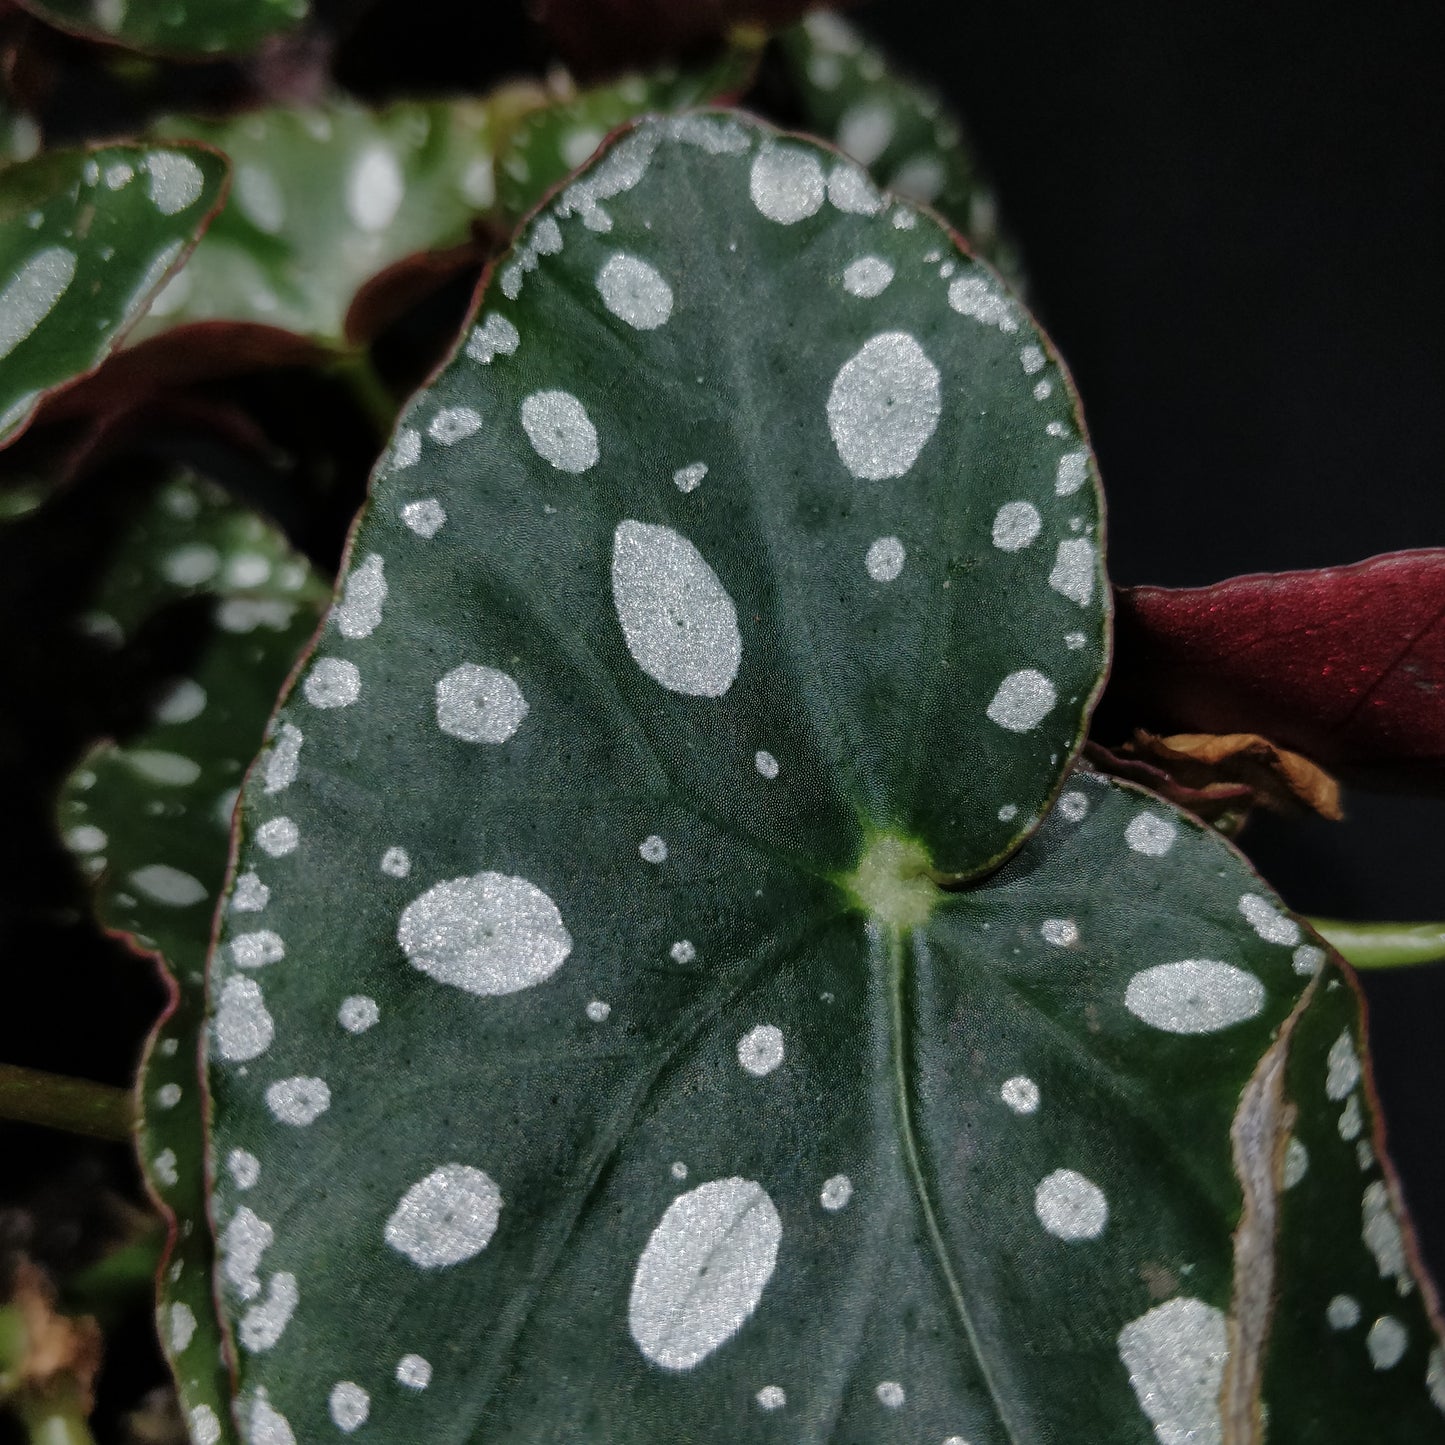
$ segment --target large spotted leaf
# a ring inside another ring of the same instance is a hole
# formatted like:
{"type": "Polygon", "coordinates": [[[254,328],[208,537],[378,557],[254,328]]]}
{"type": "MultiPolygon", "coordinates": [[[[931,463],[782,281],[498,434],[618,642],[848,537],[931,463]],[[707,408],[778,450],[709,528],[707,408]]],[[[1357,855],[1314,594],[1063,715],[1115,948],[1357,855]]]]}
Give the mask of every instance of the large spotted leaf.
{"type": "Polygon", "coordinates": [[[310,11],[308,0],[19,0],[25,9],[64,29],[92,39],[105,40],[139,50],[183,57],[192,57],[253,50],[269,38],[296,26],[310,11]]]}
{"type": "Polygon", "coordinates": [[[217,123],[192,119],[165,123],[165,133],[209,142],[230,156],[235,170],[232,197],[192,259],[160,296],[136,337],[150,337],[190,322],[242,322],[279,328],[328,346],[344,346],[357,326],[348,324],[356,296],[390,268],[420,253],[466,246],[473,215],[494,200],[490,109],[479,103],[402,103],[374,112],[339,101],[313,108],[264,110],[217,123]]]}
{"type": "Polygon", "coordinates": [[[1012,245],[1000,231],[995,196],[961,128],[935,93],[898,73],[882,53],[867,42],[852,25],[832,13],[819,12],[781,34],[777,46],[796,89],[806,128],[830,139],[870,170],[874,178],[900,195],[932,205],[966,234],[972,246],[1010,275],[1020,270],[1012,245]]]}
{"type": "Polygon", "coordinates": [[[228,170],[222,157],[207,148],[167,144],[103,146],[89,151],[57,152],[0,171],[0,445],[14,438],[30,420],[43,396],[92,371],[140,316],[167,275],[183,260],[222,200],[228,170]]]}
{"type": "Polygon", "coordinates": [[[235,888],[210,964],[211,1213],[221,1237],[217,1292],[236,1354],[238,1417],[249,1440],[516,1441],[1215,1441],[1258,1437],[1277,1213],[1289,1112],[1272,1087],[1294,1018],[1322,956],[1223,841],[1149,796],[1068,769],[1106,658],[1097,490],[1065,377],[1020,306],[927,215],[882,200],[851,161],[737,117],[648,121],[616,142],[535,218],[496,271],[462,351],[411,407],[379,470],[335,608],[243,795],[235,888]]]}
{"type": "Polygon", "coordinates": [[[262,738],[272,699],[317,623],[321,588],[304,562],[273,529],[202,482],[182,477],[159,489],[120,545],[98,601],[117,632],[128,633],[149,613],[191,598],[207,606],[210,621],[198,654],[184,673],[168,680],[156,699],[151,723],[123,745],[108,741],[91,750],[64,785],[58,809],[63,837],[91,879],[101,925],[164,959],[173,999],[147,1048],[137,1084],[139,1153],[151,1190],[176,1224],[159,1278],[158,1326],[196,1442],[232,1441],[227,1378],[210,1290],[213,1252],[204,1217],[202,1094],[197,1079],[196,1042],[205,1010],[204,967],[215,904],[225,874],[232,811],[243,770],[262,738]]]}

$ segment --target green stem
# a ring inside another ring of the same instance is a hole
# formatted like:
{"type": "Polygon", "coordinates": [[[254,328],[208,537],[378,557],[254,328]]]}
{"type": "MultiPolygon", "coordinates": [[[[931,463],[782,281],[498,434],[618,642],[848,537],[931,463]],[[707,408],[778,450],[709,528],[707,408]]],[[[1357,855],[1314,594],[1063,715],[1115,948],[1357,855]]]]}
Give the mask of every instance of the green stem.
{"type": "Polygon", "coordinates": [[[1310,923],[1345,959],[1358,969],[1384,969],[1445,961],[1445,923],[1361,923],[1324,919],[1309,919],[1310,923]]]}
{"type": "Polygon", "coordinates": [[[0,1063],[0,1120],[35,1124],[102,1139],[125,1142],[130,1140],[134,1121],[134,1107],[130,1091],[87,1080],[78,1079],[0,1063]]]}
{"type": "Polygon", "coordinates": [[[388,437],[394,428],[399,411],[399,403],[376,370],[367,351],[358,350],[344,355],[335,362],[331,372],[346,385],[357,403],[373,422],[381,439],[388,437]]]}

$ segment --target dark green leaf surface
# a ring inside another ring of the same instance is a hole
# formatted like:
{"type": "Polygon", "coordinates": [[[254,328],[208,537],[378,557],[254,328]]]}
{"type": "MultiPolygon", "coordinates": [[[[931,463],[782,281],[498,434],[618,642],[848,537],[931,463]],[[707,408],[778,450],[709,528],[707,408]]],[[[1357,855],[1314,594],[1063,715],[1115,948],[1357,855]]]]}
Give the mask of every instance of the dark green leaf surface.
{"type": "Polygon", "coordinates": [[[497,199],[503,214],[514,222],[532,209],[551,189],[590,158],[611,131],[643,114],[671,112],[732,99],[748,86],[757,57],[743,48],[732,48],[707,69],[681,72],[667,67],[644,75],[631,75],[538,108],[518,120],[498,154],[497,199]]]}
{"type": "Polygon", "coordinates": [[[1280,1119],[1244,1109],[1320,958],[1227,844],[1156,799],[1068,769],[1106,656],[1097,492],[1066,380],[1025,312],[926,215],[881,201],[852,162],[736,118],[649,121],[617,142],[538,216],[499,266],[463,352],[412,405],[380,468],[337,605],[244,793],[236,894],[211,961],[212,1210],[223,1253],[216,1286],[237,1351],[239,1416],[252,1441],[593,1441],[1204,1442],[1249,1438],[1268,1319],[1247,1286],[1261,1246],[1235,1247],[1239,1219],[1273,1199],[1283,1153],[1280,1119]]]}
{"type": "Polygon", "coordinates": [[[471,217],[494,202],[494,186],[489,113],[481,103],[402,103],[377,112],[336,101],[314,109],[261,111],[222,122],[170,121],[161,128],[168,134],[207,141],[231,157],[235,177],[230,201],[187,266],[161,295],[137,335],[138,340],[194,321],[242,321],[278,327],[333,346],[345,343],[348,310],[363,285],[407,256],[459,245],[469,238],[471,217]]]}
{"type": "Polygon", "coordinates": [[[1382,1162],[1384,1137],[1365,1061],[1362,1006],[1353,984],[1333,964],[1323,970],[1293,1035],[1284,1082],[1284,1095],[1298,1112],[1284,1162],[1286,1190],[1280,1205],[1275,1318],[1266,1364],[1265,1387],[1271,1438],[1315,1445],[1357,1440],[1421,1441],[1439,1439],[1445,1402],[1445,1374],[1434,1291],[1420,1271],[1393,1174],[1382,1162]]]}
{"type": "Polygon", "coordinates": [[[830,12],[811,15],[779,37],[779,48],[799,94],[805,127],[829,139],[868,168],[874,179],[895,194],[932,205],[967,236],[975,250],[1012,276],[1020,270],[1011,245],[1000,233],[994,191],[979,171],[966,136],[934,92],[898,74],[880,50],[868,44],[850,24],[830,12]]]}
{"type": "Polygon", "coordinates": [[[44,395],[92,371],[145,309],[164,279],[181,263],[221,201],[228,171],[223,157],[197,146],[106,146],[87,151],[58,152],[6,168],[0,175],[0,445],[11,439],[26,425],[44,395]]]}
{"type": "Polygon", "coordinates": [[[264,41],[295,26],[309,11],[308,0],[19,0],[25,9],[64,29],[91,39],[106,40],[134,49],[182,57],[254,50],[264,41]]]}
{"type": "Polygon", "coordinates": [[[259,744],[274,695],[317,623],[321,589],[308,568],[273,529],[202,482],[180,478],[162,487],[121,545],[103,590],[102,602],[131,628],[150,612],[190,595],[213,595],[213,630],[191,672],[172,681],[157,700],[152,725],[122,746],[110,742],[93,749],[66,783],[58,809],[63,836],[94,883],[97,915],[105,927],[164,957],[173,981],[174,1005],[150,1042],[138,1084],[141,1120],[137,1143],[150,1187],[180,1225],[159,1279],[158,1326],[196,1442],[231,1440],[228,1384],[210,1291],[213,1248],[204,1220],[202,1096],[197,1077],[196,1043],[205,1013],[204,966],[217,894],[226,869],[231,815],[243,768],[259,744]]]}

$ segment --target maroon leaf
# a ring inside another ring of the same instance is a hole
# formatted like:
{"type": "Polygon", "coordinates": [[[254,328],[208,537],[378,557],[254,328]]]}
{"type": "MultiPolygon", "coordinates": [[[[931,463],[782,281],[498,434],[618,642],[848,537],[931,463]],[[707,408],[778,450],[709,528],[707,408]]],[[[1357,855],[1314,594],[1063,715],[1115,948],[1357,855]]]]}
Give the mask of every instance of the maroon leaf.
{"type": "Polygon", "coordinates": [[[1166,731],[1256,732],[1339,771],[1445,775],[1445,549],[1426,549],[1382,555],[1353,565],[1303,572],[1251,575],[1196,589],[1128,588],[1117,592],[1114,706],[1136,722],[1166,731]]]}

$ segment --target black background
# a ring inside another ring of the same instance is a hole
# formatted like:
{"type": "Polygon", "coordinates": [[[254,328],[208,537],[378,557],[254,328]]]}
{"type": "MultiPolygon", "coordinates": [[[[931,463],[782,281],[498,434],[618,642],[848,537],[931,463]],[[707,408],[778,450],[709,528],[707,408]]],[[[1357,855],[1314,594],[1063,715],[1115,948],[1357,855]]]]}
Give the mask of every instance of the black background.
{"type": "MultiPolygon", "coordinates": [[[[1308,6],[897,0],[860,9],[858,20],[916,74],[937,84],[969,126],[1029,271],[1032,304],[1074,371],[1110,499],[1111,570],[1116,582],[1197,585],[1241,572],[1327,565],[1399,548],[1445,544],[1445,266],[1438,219],[1445,209],[1445,6],[1434,0],[1308,6]]],[[[148,966],[98,937],[84,918],[71,864],[53,839],[52,794],[85,735],[98,692],[125,687],[102,659],[64,646],[68,597],[87,564],[74,539],[107,530],[90,497],[58,499],[75,530],[51,551],[11,528],[0,552],[0,1059],[124,1083],[161,996],[148,966]]],[[[1257,819],[1241,840],[1266,877],[1301,911],[1357,918],[1445,918],[1445,805],[1440,798],[1350,794],[1345,824],[1257,819]]],[[[1395,1157],[1433,1273],[1445,1278],[1445,966],[1367,977],[1377,1073],[1395,1157]]],[[[456,0],[382,0],[340,55],[341,76],[374,98],[424,89],[475,89],[545,56],[516,5],[456,0]]],[[[100,1179],[133,1178],[125,1150],[0,1127],[0,1239],[63,1265],[69,1242],[94,1231],[78,1204],[100,1179]],[[24,1222],[3,1206],[26,1202],[24,1222]]],[[[114,1341],[114,1374],[158,1368],[143,1318],[114,1341]]]]}

